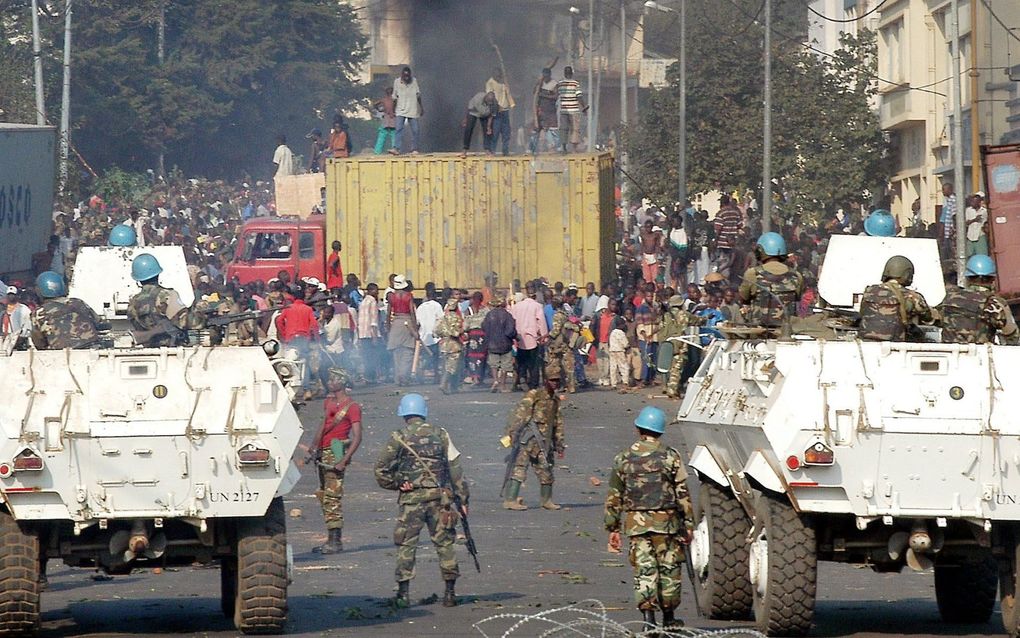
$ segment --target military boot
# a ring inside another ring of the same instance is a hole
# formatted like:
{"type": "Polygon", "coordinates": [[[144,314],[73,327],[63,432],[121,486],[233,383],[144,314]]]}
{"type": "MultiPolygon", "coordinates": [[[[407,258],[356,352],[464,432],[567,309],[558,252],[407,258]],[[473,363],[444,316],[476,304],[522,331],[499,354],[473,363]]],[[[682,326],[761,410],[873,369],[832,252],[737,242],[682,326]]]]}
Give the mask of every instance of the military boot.
{"type": "Polygon", "coordinates": [[[541,501],[541,508],[548,510],[560,510],[561,506],[552,501],[552,493],[553,485],[541,485],[540,489],[541,501]]]}
{"type": "Polygon", "coordinates": [[[510,510],[520,511],[528,509],[519,499],[519,494],[521,483],[515,480],[510,480],[508,483],[505,494],[505,499],[503,503],[503,508],[510,510]]]}
{"type": "Polygon", "coordinates": [[[683,628],[685,623],[680,619],[675,618],[675,609],[665,609],[662,614],[663,628],[667,630],[683,628]]]}
{"type": "Polygon", "coordinates": [[[446,587],[442,603],[443,607],[453,607],[457,605],[455,590],[455,580],[446,580],[445,583],[446,587]]]}
{"type": "Polygon", "coordinates": [[[342,529],[328,529],[328,539],[326,543],[316,549],[317,552],[324,555],[340,553],[343,549],[342,544],[342,529]]]}
{"type": "Polygon", "coordinates": [[[656,625],[655,610],[645,609],[647,610],[642,610],[644,627],[643,626],[643,631],[647,632],[655,629],[656,625]]]}
{"type": "Polygon", "coordinates": [[[395,606],[399,608],[406,608],[410,606],[409,589],[409,581],[398,581],[398,591],[394,600],[395,606]]]}

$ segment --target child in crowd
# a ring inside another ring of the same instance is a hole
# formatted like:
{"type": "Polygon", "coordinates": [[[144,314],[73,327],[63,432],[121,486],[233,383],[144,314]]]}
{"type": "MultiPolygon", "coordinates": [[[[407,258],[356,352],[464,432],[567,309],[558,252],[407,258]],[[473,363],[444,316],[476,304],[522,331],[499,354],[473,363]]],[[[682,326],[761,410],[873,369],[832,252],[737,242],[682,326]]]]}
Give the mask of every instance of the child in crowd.
{"type": "Polygon", "coordinates": [[[615,390],[620,382],[626,387],[630,376],[630,369],[627,357],[627,352],[630,345],[626,330],[627,326],[626,321],[621,317],[616,317],[613,321],[613,328],[609,337],[609,368],[610,386],[615,390]]]}

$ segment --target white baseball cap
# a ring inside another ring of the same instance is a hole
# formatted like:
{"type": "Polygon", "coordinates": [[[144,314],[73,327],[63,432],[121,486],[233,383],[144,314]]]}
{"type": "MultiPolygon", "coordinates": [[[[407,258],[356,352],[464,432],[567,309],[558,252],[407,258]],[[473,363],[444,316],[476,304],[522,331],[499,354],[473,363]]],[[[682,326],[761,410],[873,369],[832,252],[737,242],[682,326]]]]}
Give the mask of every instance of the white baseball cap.
{"type": "Polygon", "coordinates": [[[17,287],[12,285],[13,286],[8,286],[6,290],[6,294],[18,294],[19,291],[17,287]]]}

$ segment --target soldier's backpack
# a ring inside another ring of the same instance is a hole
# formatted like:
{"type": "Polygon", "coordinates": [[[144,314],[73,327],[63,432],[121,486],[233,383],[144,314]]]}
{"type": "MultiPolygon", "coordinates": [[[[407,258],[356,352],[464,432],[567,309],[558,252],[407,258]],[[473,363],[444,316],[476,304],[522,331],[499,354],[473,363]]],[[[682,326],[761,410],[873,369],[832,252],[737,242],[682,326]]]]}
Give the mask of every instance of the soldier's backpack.
{"type": "Polygon", "coordinates": [[[863,340],[880,341],[905,341],[908,318],[906,298],[899,289],[887,282],[870,286],[866,289],[860,305],[861,320],[858,334],[863,340]]]}
{"type": "Polygon", "coordinates": [[[989,293],[953,287],[948,290],[941,308],[943,313],[942,330],[942,343],[989,343],[994,339],[995,329],[989,322],[986,309],[989,293]]]}

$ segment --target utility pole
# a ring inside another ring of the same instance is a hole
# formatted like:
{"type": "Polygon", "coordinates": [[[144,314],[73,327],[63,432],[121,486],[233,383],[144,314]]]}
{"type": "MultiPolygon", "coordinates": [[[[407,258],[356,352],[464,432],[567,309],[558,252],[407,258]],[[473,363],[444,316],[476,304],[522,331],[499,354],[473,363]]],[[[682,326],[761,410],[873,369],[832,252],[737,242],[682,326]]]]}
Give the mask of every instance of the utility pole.
{"type": "Polygon", "coordinates": [[[958,0],[952,0],[950,9],[952,22],[951,41],[952,65],[951,71],[953,110],[952,135],[952,150],[954,165],[954,190],[956,201],[955,211],[957,281],[960,286],[965,285],[965,263],[966,256],[965,231],[966,227],[965,212],[965,195],[963,151],[964,147],[962,120],[962,83],[960,75],[961,68],[959,11],[958,0]]]}
{"type": "Polygon", "coordinates": [[[587,124],[587,150],[590,154],[594,151],[595,141],[594,112],[594,78],[593,74],[594,58],[594,49],[593,51],[595,18],[594,9],[594,0],[589,0],[589,19],[587,43],[587,83],[588,101],[587,124]]]}
{"type": "MultiPolygon", "coordinates": [[[[166,5],[165,0],[161,0],[159,9],[158,24],[158,45],[157,56],[160,67],[163,66],[165,58],[165,11],[166,5]]],[[[160,147],[158,157],[158,175],[161,179],[165,177],[165,138],[160,143],[160,147]]]]}
{"type": "Polygon", "coordinates": [[[71,48],[72,0],[65,0],[65,7],[64,47],[63,56],[63,76],[60,135],[60,151],[59,188],[61,193],[64,194],[67,186],[69,149],[70,91],[71,56],[71,48]]]}
{"type": "MultiPolygon", "coordinates": [[[[618,138],[618,145],[620,149],[620,160],[622,170],[626,171],[627,165],[627,155],[623,143],[623,132],[628,123],[627,94],[627,41],[625,0],[620,0],[620,43],[621,47],[620,58],[621,67],[620,76],[620,124],[618,138]]],[[[630,229],[629,201],[627,197],[629,189],[626,180],[626,176],[621,177],[621,212],[623,216],[626,231],[630,229]]]]}
{"type": "Polygon", "coordinates": [[[982,173],[979,159],[981,155],[980,149],[979,102],[978,98],[980,74],[978,64],[980,48],[978,42],[978,0],[970,0],[970,31],[971,51],[970,80],[971,128],[971,191],[979,191],[982,183],[982,173]]]}
{"type": "Polygon", "coordinates": [[[771,118],[772,98],[771,75],[771,0],[764,0],[765,27],[764,42],[764,95],[763,108],[764,112],[763,133],[762,179],[763,183],[762,206],[762,227],[764,232],[769,232],[771,228],[772,191],[771,162],[771,118]]]}
{"type": "Polygon", "coordinates": [[[37,0],[32,0],[31,6],[32,14],[33,45],[34,78],[35,88],[36,123],[43,126],[46,122],[45,107],[43,88],[43,81],[41,51],[40,34],[37,0]]]}

